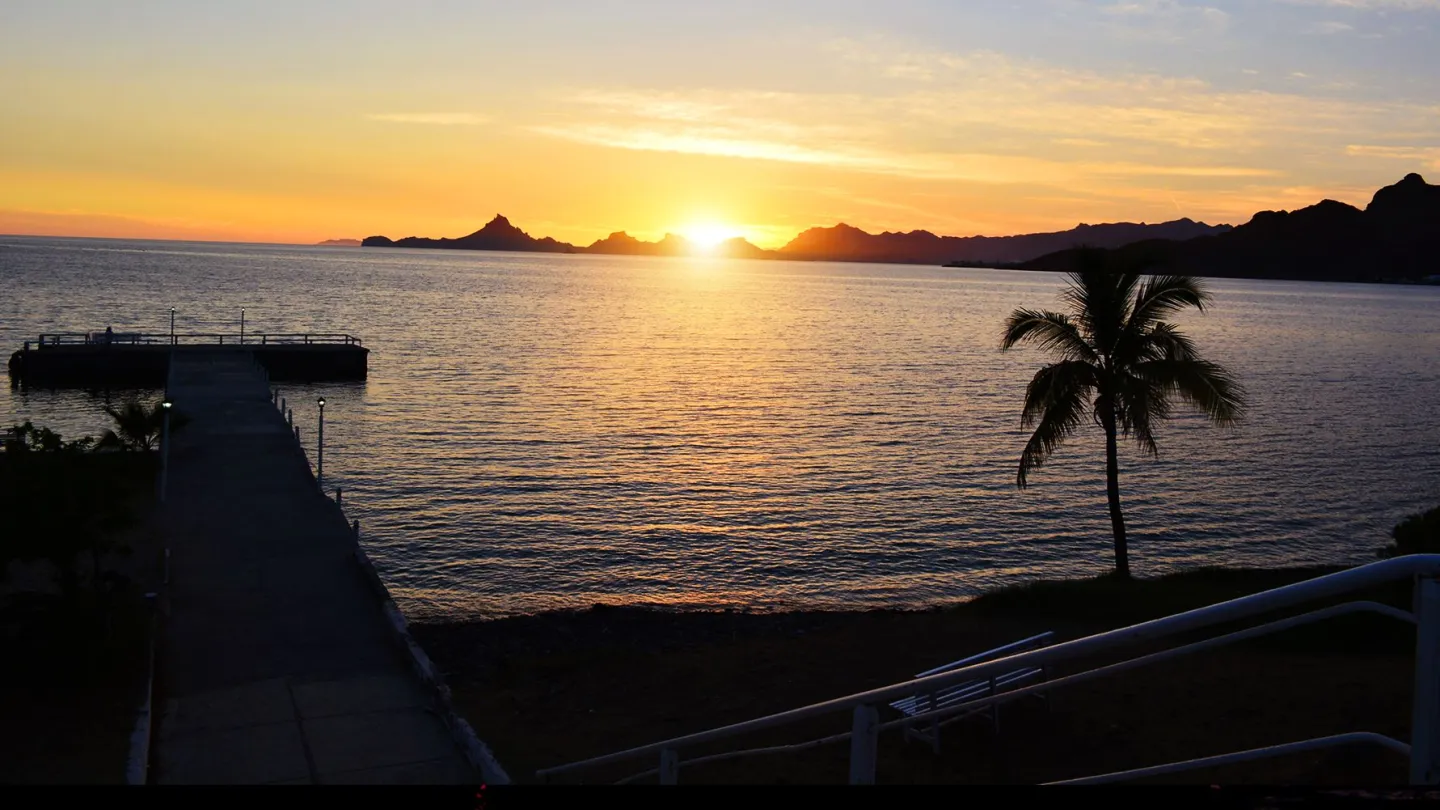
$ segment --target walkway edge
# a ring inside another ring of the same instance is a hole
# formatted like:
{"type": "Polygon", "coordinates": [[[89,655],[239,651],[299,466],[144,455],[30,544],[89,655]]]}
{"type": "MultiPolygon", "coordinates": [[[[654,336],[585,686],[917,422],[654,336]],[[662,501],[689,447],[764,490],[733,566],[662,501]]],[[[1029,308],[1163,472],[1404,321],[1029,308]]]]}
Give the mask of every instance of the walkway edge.
{"type": "Polygon", "coordinates": [[[431,660],[409,632],[408,624],[360,543],[357,536],[355,546],[355,557],[367,579],[380,597],[384,611],[398,643],[405,648],[409,660],[417,675],[435,693],[439,706],[439,716],[472,766],[477,769],[486,784],[510,785],[510,779],[491,751],[478,737],[468,722],[455,711],[451,698],[451,692],[431,660]]]}

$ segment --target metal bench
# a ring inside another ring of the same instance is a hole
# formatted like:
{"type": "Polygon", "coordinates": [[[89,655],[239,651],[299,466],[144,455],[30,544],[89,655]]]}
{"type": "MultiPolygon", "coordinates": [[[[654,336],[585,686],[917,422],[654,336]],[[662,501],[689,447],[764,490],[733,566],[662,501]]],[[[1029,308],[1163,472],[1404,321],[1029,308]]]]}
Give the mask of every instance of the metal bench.
{"type": "MultiPolygon", "coordinates": [[[[951,685],[932,693],[910,696],[891,703],[891,707],[908,717],[914,717],[939,709],[946,709],[984,698],[1037,679],[1043,682],[1046,677],[1045,666],[1023,667],[988,678],[951,685]]],[[[919,678],[946,672],[990,660],[1047,646],[1053,641],[1054,631],[1048,631],[1040,634],[919,673],[914,677],[919,678]]],[[[940,753],[940,726],[982,712],[989,712],[996,730],[1000,729],[998,703],[948,717],[942,722],[938,718],[928,721],[923,729],[909,724],[905,725],[905,738],[929,743],[935,752],[940,753]]]]}

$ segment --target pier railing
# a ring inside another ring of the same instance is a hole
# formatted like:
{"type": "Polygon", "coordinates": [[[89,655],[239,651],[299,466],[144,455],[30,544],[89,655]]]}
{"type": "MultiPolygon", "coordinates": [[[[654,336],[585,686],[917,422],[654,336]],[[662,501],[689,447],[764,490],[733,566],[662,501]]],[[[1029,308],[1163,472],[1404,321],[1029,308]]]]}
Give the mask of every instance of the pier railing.
{"type": "Polygon", "coordinates": [[[42,348],[55,346],[100,345],[132,346],[149,345],[259,346],[272,345],[363,345],[360,338],[347,334],[337,333],[151,333],[92,332],[88,333],[46,333],[38,336],[38,346],[42,348]]]}
{"type": "Polygon", "coordinates": [[[1356,743],[1375,744],[1409,757],[1412,784],[1440,784],[1440,555],[1411,555],[1390,559],[1174,615],[1030,651],[725,726],[537,771],[545,779],[607,764],[647,759],[659,765],[627,778],[625,782],[656,775],[662,784],[676,784],[683,753],[691,753],[690,765],[767,754],[791,753],[822,745],[850,740],[850,783],[874,784],[880,731],[934,723],[1041,692],[1110,675],[1136,667],[1352,613],[1373,612],[1416,624],[1415,684],[1410,744],[1377,734],[1359,731],[1140,769],[1093,776],[1071,782],[1096,783],[1146,777],[1356,743]],[[1110,649],[1155,641],[1182,633],[1234,623],[1315,601],[1414,578],[1413,613],[1371,601],[1354,601],[1290,617],[953,706],[881,723],[878,710],[893,701],[917,694],[929,694],[954,684],[988,678],[1024,667],[1047,666],[1066,660],[1082,659],[1110,649]],[[852,731],[806,742],[694,756],[696,747],[839,712],[853,713],[852,731]]]}

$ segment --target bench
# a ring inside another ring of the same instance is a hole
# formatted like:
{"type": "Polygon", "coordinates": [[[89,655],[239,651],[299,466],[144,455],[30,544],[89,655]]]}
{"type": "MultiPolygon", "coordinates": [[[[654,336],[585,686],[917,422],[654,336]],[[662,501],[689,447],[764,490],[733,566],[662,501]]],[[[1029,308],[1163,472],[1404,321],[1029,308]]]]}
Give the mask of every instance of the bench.
{"type": "MultiPolygon", "coordinates": [[[[915,695],[890,703],[891,707],[907,717],[916,717],[933,711],[957,707],[1023,685],[1028,681],[1044,681],[1046,676],[1045,667],[1041,666],[1022,667],[990,677],[949,685],[932,693],[915,695]]],[[[1048,631],[1040,634],[919,673],[914,677],[919,678],[951,671],[998,658],[1048,646],[1053,641],[1054,631],[1048,631]]],[[[905,727],[905,738],[929,743],[935,752],[940,753],[940,727],[949,722],[981,712],[989,712],[997,732],[999,727],[999,703],[966,712],[960,712],[942,720],[938,717],[930,718],[925,730],[908,723],[905,727]]]]}

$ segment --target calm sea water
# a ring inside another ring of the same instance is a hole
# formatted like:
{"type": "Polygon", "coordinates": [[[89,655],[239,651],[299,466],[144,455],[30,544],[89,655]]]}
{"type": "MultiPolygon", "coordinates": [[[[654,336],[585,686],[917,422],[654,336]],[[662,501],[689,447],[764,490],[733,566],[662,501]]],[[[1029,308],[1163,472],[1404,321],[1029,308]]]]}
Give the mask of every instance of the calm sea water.
{"type": "MultiPolygon", "coordinates": [[[[493,616],[605,602],[697,607],[910,606],[955,600],[1004,581],[1099,574],[1111,562],[1100,434],[1086,432],[1018,492],[1013,472],[1025,435],[1017,424],[1024,387],[1041,356],[997,351],[999,324],[1016,305],[1057,305],[1058,276],[924,267],[314,248],[0,237],[0,345],[6,354],[42,331],[165,331],[173,305],[179,331],[236,331],[243,306],[249,331],[340,331],[360,335],[372,350],[370,379],[363,384],[284,387],[308,446],[314,439],[315,397],[327,396],[327,479],[344,488],[347,508],[362,521],[367,549],[411,617],[493,616]]],[[[1138,573],[1209,564],[1282,565],[1370,559],[1397,519],[1440,501],[1440,288],[1216,280],[1214,310],[1179,319],[1209,357],[1233,367],[1252,392],[1252,415],[1240,429],[1218,430],[1188,416],[1165,425],[1158,462],[1122,449],[1122,484],[1138,573]]],[[[32,420],[78,436],[105,428],[101,393],[9,389],[0,394],[0,422],[32,420]]]]}

